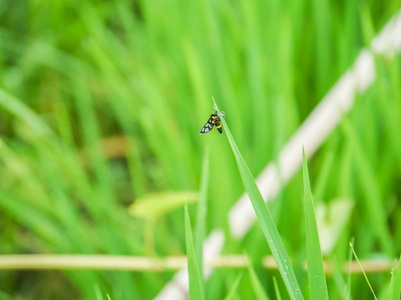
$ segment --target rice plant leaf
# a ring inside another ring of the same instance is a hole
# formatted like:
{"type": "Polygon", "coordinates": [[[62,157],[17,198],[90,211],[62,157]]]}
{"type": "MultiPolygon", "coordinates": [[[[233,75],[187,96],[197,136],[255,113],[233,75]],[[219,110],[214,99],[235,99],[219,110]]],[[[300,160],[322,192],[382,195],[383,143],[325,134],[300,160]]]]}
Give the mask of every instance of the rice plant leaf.
{"type": "Polygon", "coordinates": [[[94,284],[94,289],[96,297],[96,300],[103,300],[103,298],[102,294],[100,290],[100,288],[98,284],[94,284]]]}
{"type": "Polygon", "coordinates": [[[236,299],[237,290],[242,277],[242,274],[244,273],[240,273],[237,277],[234,283],[231,287],[229,292],[225,298],[223,299],[226,300],[232,300],[236,299]]]}
{"type": "Polygon", "coordinates": [[[203,159],[202,171],[201,184],[199,196],[199,200],[197,208],[197,225],[195,233],[195,253],[199,271],[201,283],[204,290],[203,253],[203,242],[205,237],[206,227],[207,203],[207,198],[209,175],[209,149],[206,147],[203,159]]]}
{"type": "Polygon", "coordinates": [[[370,162],[361,142],[357,132],[348,119],[344,118],[341,125],[348,142],[351,144],[353,155],[358,172],[357,180],[359,180],[362,188],[361,190],[365,193],[363,198],[367,213],[368,222],[369,221],[376,238],[379,242],[381,247],[386,254],[390,256],[394,256],[394,247],[389,228],[387,225],[387,217],[386,210],[383,204],[382,197],[378,181],[375,172],[372,167],[372,163],[370,162]]]}
{"type": "MultiPolygon", "coordinates": [[[[348,262],[347,279],[346,289],[344,295],[344,300],[348,300],[351,299],[351,288],[352,280],[351,282],[352,266],[352,257],[353,255],[351,247],[350,247],[348,255],[348,262]]],[[[351,240],[351,244],[355,243],[354,242],[354,237],[352,237],[351,240]]]]}
{"type": "Polygon", "coordinates": [[[387,299],[391,300],[392,298],[393,300],[394,290],[394,282],[396,271],[396,259],[393,264],[393,267],[391,273],[391,277],[389,286],[388,290],[387,299]]]}
{"type": "Polygon", "coordinates": [[[280,292],[276,278],[277,277],[273,277],[274,291],[275,289],[276,300],[281,300],[281,296],[280,292]]]}
{"type": "Polygon", "coordinates": [[[161,191],[163,192],[151,193],[147,194],[139,198],[135,199],[134,203],[128,209],[130,214],[137,217],[149,220],[154,220],[178,208],[182,207],[187,204],[195,203],[198,199],[199,194],[195,191],[161,191]]]}
{"type": "Polygon", "coordinates": [[[310,291],[310,298],[319,300],[322,299],[328,299],[328,293],[320,245],[314,207],[310,185],[307,163],[304,148],[303,151],[303,171],[304,193],[305,218],[306,240],[306,251],[308,271],[308,276],[310,291]]]}
{"type": "Polygon", "coordinates": [[[251,262],[248,259],[248,269],[251,277],[251,281],[252,287],[256,297],[256,299],[261,300],[268,300],[269,298],[265,292],[261,283],[257,275],[251,262]]]}
{"type": "Polygon", "coordinates": [[[189,288],[190,300],[204,300],[204,291],[202,286],[201,277],[199,270],[194,247],[192,232],[188,210],[187,206],[185,206],[185,227],[186,241],[186,245],[188,264],[189,288]]]}
{"type": "MultiPolygon", "coordinates": [[[[392,296],[391,300],[396,300],[401,299],[401,269],[398,263],[398,267],[396,271],[395,272],[394,270],[395,274],[393,278],[392,291],[391,290],[392,296]]],[[[401,256],[400,259],[401,261],[401,256]]],[[[395,271],[395,268],[394,269],[395,271]]]]}
{"type": "Polygon", "coordinates": [[[354,256],[362,272],[369,287],[372,293],[375,300],[377,300],[378,299],[374,291],[366,274],[358,257],[355,251],[351,242],[349,244],[352,250],[354,256]]]}
{"type": "MultiPolygon", "coordinates": [[[[279,270],[291,299],[303,299],[298,282],[286,251],[283,244],[273,219],[269,210],[265,204],[264,200],[250,171],[236,144],[225,120],[219,112],[220,118],[224,128],[228,140],[236,160],[243,183],[251,201],[258,220],[269,246],[279,270]]],[[[215,102],[215,107],[218,112],[219,110],[215,102]]]]}
{"type": "Polygon", "coordinates": [[[41,135],[47,135],[52,134],[52,130],[50,128],[46,123],[42,121],[40,117],[22,101],[16,98],[8,93],[4,90],[0,88],[0,106],[28,124],[31,130],[30,133],[34,132],[41,135]]]}

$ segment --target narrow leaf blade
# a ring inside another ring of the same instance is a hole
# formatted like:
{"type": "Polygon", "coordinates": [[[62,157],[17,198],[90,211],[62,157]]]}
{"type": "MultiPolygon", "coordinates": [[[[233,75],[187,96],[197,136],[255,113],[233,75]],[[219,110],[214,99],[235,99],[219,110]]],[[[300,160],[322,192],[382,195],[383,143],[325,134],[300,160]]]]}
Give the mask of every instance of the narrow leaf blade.
{"type": "Polygon", "coordinates": [[[197,208],[197,225],[195,233],[195,253],[199,271],[200,275],[200,278],[203,289],[205,284],[203,274],[203,242],[205,237],[206,227],[207,203],[207,197],[209,177],[209,150],[210,149],[206,148],[203,160],[202,171],[201,184],[199,196],[199,202],[197,208]]]}
{"type": "Polygon", "coordinates": [[[306,240],[306,251],[310,292],[311,299],[328,299],[328,293],[324,269],[319,239],[313,202],[308,171],[308,168],[304,148],[303,150],[303,171],[304,193],[305,218],[306,240]]]}
{"type": "MultiPolygon", "coordinates": [[[[392,294],[392,300],[401,299],[401,269],[399,263],[395,274],[392,289],[393,289],[392,294]]],[[[400,260],[401,262],[401,258],[400,256],[400,260]]]]}
{"type": "Polygon", "coordinates": [[[190,223],[190,219],[187,206],[185,206],[185,225],[186,241],[186,245],[188,264],[189,287],[190,299],[195,300],[204,300],[204,292],[201,281],[201,277],[199,272],[198,265],[196,259],[195,251],[193,241],[192,231],[190,223]]]}
{"type": "Polygon", "coordinates": [[[240,282],[242,277],[242,273],[240,273],[237,277],[234,283],[231,287],[229,292],[225,298],[223,299],[226,300],[232,300],[236,299],[236,296],[238,288],[240,282]]]}
{"type": "Polygon", "coordinates": [[[276,278],[277,277],[273,277],[274,291],[275,289],[276,300],[281,300],[281,295],[278,285],[276,278]]]}
{"type": "Polygon", "coordinates": [[[267,300],[269,299],[263,288],[263,287],[255,271],[253,266],[249,260],[248,261],[248,269],[250,273],[251,277],[251,283],[253,288],[254,294],[255,292],[256,299],[261,300],[267,300]]]}
{"type": "MultiPolygon", "coordinates": [[[[252,175],[237,146],[225,120],[219,112],[220,118],[227,136],[230,145],[237,162],[238,167],[243,183],[252,203],[258,220],[269,246],[279,270],[291,299],[303,299],[303,295],[301,294],[298,282],[286,251],[280,237],[273,219],[268,209],[252,175]]],[[[219,110],[216,104],[215,105],[218,112],[219,110]]]]}

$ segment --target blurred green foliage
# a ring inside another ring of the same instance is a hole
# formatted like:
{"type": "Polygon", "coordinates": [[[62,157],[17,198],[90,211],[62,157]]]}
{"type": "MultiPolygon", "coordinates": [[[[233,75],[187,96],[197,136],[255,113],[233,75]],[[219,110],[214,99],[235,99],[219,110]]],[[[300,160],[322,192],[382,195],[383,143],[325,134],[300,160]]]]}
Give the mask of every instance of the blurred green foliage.
{"type": "MultiPolygon", "coordinates": [[[[214,132],[199,137],[199,131],[213,110],[211,95],[218,101],[238,145],[254,176],[274,159],[283,145],[339,77],[352,63],[359,52],[399,8],[399,1],[268,0],[110,1],[76,1],[23,0],[0,2],[0,172],[0,234],[1,254],[20,253],[56,253],[145,255],[144,221],[128,215],[128,206],[138,198],[154,192],[199,190],[202,159],[205,143],[211,150],[207,230],[220,227],[228,233],[227,212],[244,190],[226,139],[214,132]]],[[[400,63],[397,57],[389,62],[377,57],[378,74],[375,85],[358,99],[345,124],[335,131],[310,163],[311,183],[316,202],[327,202],[336,197],[348,197],[355,202],[351,223],[347,225],[330,257],[340,262],[348,258],[348,240],[354,235],[359,258],[369,258],[384,253],[395,255],[401,250],[400,198],[401,142],[399,135],[401,115],[400,63]],[[375,227],[374,209],[378,207],[388,227],[375,227]],[[384,243],[376,237],[384,232],[384,243]]],[[[172,272],[140,273],[109,271],[0,271],[0,292],[20,299],[94,299],[96,284],[104,295],[108,292],[112,299],[152,299],[172,276],[172,272]]],[[[279,231],[306,292],[306,274],[301,269],[305,248],[302,212],[302,179],[300,171],[272,204],[279,231]]],[[[184,210],[178,209],[157,220],[153,253],[160,256],[185,254],[184,210]]],[[[254,262],[269,252],[260,228],[256,225],[243,241],[228,240],[224,253],[242,253],[244,247],[254,262]]],[[[239,270],[218,270],[206,284],[206,299],[222,299],[238,276],[239,270]]],[[[274,297],[272,277],[278,273],[254,268],[269,296],[274,297]]],[[[252,299],[251,278],[245,273],[238,287],[241,299],[252,299]]],[[[360,299],[370,297],[363,278],[356,275],[351,286],[360,299]]],[[[329,295],[340,300],[344,289],[340,280],[328,278],[329,295]]],[[[380,274],[371,279],[374,290],[380,290],[389,281],[389,276],[380,274]]]]}

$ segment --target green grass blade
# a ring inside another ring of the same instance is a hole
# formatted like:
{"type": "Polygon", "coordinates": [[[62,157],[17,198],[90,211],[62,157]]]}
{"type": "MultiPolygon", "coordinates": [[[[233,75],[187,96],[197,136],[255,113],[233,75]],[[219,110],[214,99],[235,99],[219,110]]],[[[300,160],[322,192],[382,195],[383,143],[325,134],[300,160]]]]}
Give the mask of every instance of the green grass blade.
{"type": "Polygon", "coordinates": [[[133,204],[129,208],[129,213],[133,216],[144,219],[149,220],[155,220],[161,217],[166,215],[172,211],[176,209],[181,208],[187,204],[191,204],[197,202],[199,198],[199,195],[197,191],[192,191],[163,191],[155,193],[150,193],[136,199],[133,204]]]}
{"type": "Polygon", "coordinates": [[[231,287],[229,292],[225,298],[223,299],[226,300],[232,300],[236,299],[238,287],[241,280],[242,276],[243,273],[240,273],[237,277],[234,283],[231,287]]]}
{"type": "Polygon", "coordinates": [[[95,294],[96,296],[96,300],[103,300],[103,298],[102,294],[100,290],[100,288],[98,284],[95,284],[94,287],[95,294]]]}
{"type": "Polygon", "coordinates": [[[0,107],[8,111],[28,124],[32,131],[38,134],[45,135],[53,133],[46,123],[31,109],[22,101],[11,95],[2,89],[0,89],[0,107]]]}
{"type": "Polygon", "coordinates": [[[192,231],[190,223],[190,219],[187,206],[185,206],[185,224],[186,244],[188,264],[189,287],[190,299],[195,300],[204,300],[204,292],[201,281],[201,277],[198,266],[196,258],[194,246],[193,241],[192,231]]]}
{"type": "MultiPolygon", "coordinates": [[[[265,204],[264,200],[250,171],[235,142],[233,137],[224,118],[220,114],[220,117],[230,145],[237,162],[238,167],[243,183],[252,203],[258,220],[269,246],[279,270],[291,299],[303,299],[303,295],[301,294],[298,282],[286,251],[280,237],[273,219],[269,210],[265,204]]],[[[215,106],[219,112],[216,104],[215,106]]]]}
{"type": "Polygon", "coordinates": [[[274,291],[275,289],[276,300],[281,300],[281,296],[277,281],[276,277],[273,277],[274,291]]]}
{"type": "Polygon", "coordinates": [[[390,231],[387,225],[387,214],[383,202],[380,189],[379,182],[376,177],[375,171],[372,166],[372,164],[369,160],[367,154],[360,141],[360,138],[351,123],[347,118],[344,118],[342,124],[342,128],[347,139],[346,139],[351,145],[355,160],[355,164],[358,169],[358,174],[357,178],[360,182],[364,196],[362,199],[366,201],[365,204],[368,214],[367,215],[369,221],[372,227],[372,230],[384,251],[387,255],[392,256],[394,252],[394,247],[390,231]]]}
{"type": "Polygon", "coordinates": [[[257,300],[268,300],[269,298],[265,292],[261,283],[258,277],[250,260],[248,258],[248,268],[251,278],[251,284],[257,300]]]}
{"type": "Polygon", "coordinates": [[[373,295],[375,300],[377,300],[377,298],[368,278],[363,268],[355,251],[351,242],[349,244],[351,248],[355,258],[358,264],[361,269],[362,272],[369,287],[373,295]]]}
{"type": "Polygon", "coordinates": [[[303,171],[304,193],[305,219],[306,239],[306,251],[308,270],[308,275],[311,299],[328,299],[328,293],[326,280],[324,270],[322,256],[320,246],[315,214],[311,190],[307,163],[304,148],[303,151],[303,171]]]}
{"type": "MultiPolygon", "coordinates": [[[[392,286],[392,298],[390,299],[396,300],[401,299],[401,270],[399,265],[398,263],[398,267],[396,271],[395,272],[395,267],[394,270],[395,274],[392,286]]],[[[400,259],[401,261],[401,256],[400,259]]]]}
{"type": "Polygon", "coordinates": [[[396,260],[394,260],[393,267],[391,271],[391,277],[389,286],[388,290],[387,299],[393,299],[394,291],[394,281],[396,273],[396,260]]]}
{"type": "MultiPolygon", "coordinates": [[[[352,248],[350,247],[348,255],[348,263],[349,261],[347,276],[347,280],[346,289],[344,295],[344,300],[348,300],[351,299],[351,277],[352,271],[351,273],[352,267],[352,248]]],[[[354,242],[354,238],[352,238],[351,241],[352,245],[354,242]]]]}
{"type": "Polygon", "coordinates": [[[195,233],[195,252],[196,258],[198,265],[199,273],[201,274],[200,278],[203,289],[204,289],[203,264],[203,242],[205,237],[206,229],[207,202],[207,198],[209,175],[209,151],[206,147],[203,160],[201,184],[199,198],[199,202],[197,208],[197,225],[195,233]]]}

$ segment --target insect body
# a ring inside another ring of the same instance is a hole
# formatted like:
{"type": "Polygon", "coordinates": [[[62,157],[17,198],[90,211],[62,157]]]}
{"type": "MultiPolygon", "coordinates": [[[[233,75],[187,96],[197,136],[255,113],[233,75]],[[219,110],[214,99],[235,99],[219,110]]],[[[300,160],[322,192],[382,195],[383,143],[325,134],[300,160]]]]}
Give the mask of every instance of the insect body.
{"type": "MultiPolygon", "coordinates": [[[[222,127],[220,122],[220,118],[217,111],[216,111],[212,113],[211,116],[207,122],[202,128],[200,132],[201,135],[207,133],[212,130],[215,125],[220,134],[223,132],[222,127]]],[[[222,110],[221,112],[221,116],[222,115],[224,119],[225,115],[225,114],[222,110]]]]}

